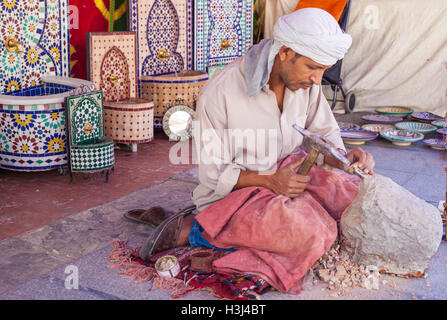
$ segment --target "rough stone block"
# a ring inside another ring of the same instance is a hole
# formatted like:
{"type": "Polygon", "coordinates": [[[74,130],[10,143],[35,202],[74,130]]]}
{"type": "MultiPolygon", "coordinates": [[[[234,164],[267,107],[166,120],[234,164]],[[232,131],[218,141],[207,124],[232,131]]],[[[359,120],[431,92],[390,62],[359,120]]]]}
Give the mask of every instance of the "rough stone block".
{"type": "Polygon", "coordinates": [[[428,267],[429,260],[436,252],[440,244],[442,236],[442,220],[437,208],[414,195],[387,177],[376,174],[374,176],[365,178],[360,185],[359,192],[352,204],[344,213],[340,222],[342,249],[349,253],[353,260],[364,265],[375,265],[380,269],[390,273],[401,274],[414,274],[423,273],[428,267]]]}

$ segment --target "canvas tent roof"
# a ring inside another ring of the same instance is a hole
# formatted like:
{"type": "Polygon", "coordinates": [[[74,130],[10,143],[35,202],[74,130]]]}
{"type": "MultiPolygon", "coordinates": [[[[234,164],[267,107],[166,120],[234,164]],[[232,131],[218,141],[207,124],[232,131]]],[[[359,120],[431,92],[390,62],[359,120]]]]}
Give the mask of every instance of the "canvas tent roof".
{"type": "MultiPolygon", "coordinates": [[[[447,2],[443,0],[420,1],[416,0],[352,0],[350,16],[347,31],[353,38],[353,45],[343,61],[342,72],[343,86],[346,91],[354,91],[357,99],[355,111],[371,111],[380,106],[410,106],[416,111],[429,111],[442,116],[447,112],[447,27],[447,2]]],[[[264,38],[270,38],[274,24],[279,17],[295,10],[299,0],[259,0],[258,10],[265,9],[264,38]]]]}

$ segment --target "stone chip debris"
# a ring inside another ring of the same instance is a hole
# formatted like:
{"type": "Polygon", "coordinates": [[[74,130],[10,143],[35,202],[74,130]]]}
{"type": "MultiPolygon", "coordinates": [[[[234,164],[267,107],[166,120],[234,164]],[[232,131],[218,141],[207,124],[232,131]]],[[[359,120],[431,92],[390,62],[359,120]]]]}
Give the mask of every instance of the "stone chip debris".
{"type": "MultiPolygon", "coordinates": [[[[389,288],[396,289],[396,282],[392,277],[408,278],[410,276],[391,273],[382,274],[376,266],[372,265],[367,266],[359,264],[351,259],[348,253],[342,249],[338,240],[333,245],[330,250],[317,261],[313,265],[308,274],[312,276],[312,280],[313,286],[323,282],[326,286],[322,290],[331,291],[327,296],[338,297],[346,295],[350,289],[361,288],[369,290],[378,290],[385,287],[389,288]]],[[[424,273],[420,278],[427,278],[427,273],[424,273]]],[[[426,286],[430,287],[430,282],[426,282],[426,286]]]]}
{"type": "Polygon", "coordinates": [[[329,251],[329,252],[322,256],[312,267],[313,276],[313,283],[316,284],[320,281],[327,284],[326,290],[335,291],[330,295],[334,297],[343,295],[346,288],[362,288],[375,290],[379,290],[379,283],[382,279],[382,275],[380,275],[377,267],[360,265],[349,258],[348,254],[340,250],[340,245],[336,242],[329,251]]]}

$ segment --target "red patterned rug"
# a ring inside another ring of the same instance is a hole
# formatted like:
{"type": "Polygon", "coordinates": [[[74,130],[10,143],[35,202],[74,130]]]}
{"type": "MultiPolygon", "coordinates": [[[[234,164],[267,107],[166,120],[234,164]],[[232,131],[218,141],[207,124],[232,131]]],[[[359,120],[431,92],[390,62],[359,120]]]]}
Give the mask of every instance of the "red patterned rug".
{"type": "MultiPolygon", "coordinates": [[[[265,280],[257,276],[236,274],[229,274],[219,273],[212,271],[208,273],[192,271],[190,267],[190,255],[205,248],[199,247],[180,247],[167,250],[156,254],[147,261],[143,261],[138,255],[138,250],[127,248],[127,241],[117,240],[112,243],[113,250],[107,258],[113,262],[108,267],[114,269],[120,269],[120,275],[125,278],[133,279],[138,283],[149,281],[153,281],[151,290],[160,289],[165,290],[169,290],[172,298],[177,298],[182,297],[195,290],[203,289],[221,299],[242,300],[251,300],[260,299],[260,295],[273,289],[265,280]],[[166,255],[172,255],[177,258],[180,266],[180,273],[174,278],[159,276],[154,267],[157,259],[166,255]]],[[[214,251],[214,259],[217,259],[228,253],[224,251],[214,251]]]]}

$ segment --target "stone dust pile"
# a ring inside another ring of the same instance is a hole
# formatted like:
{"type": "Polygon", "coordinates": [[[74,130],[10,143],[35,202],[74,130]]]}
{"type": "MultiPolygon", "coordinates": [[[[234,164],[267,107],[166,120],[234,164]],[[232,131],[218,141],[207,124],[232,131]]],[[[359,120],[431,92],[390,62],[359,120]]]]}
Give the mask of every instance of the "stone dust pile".
{"type": "Polygon", "coordinates": [[[347,288],[362,288],[370,290],[379,290],[380,285],[386,285],[392,288],[396,288],[395,280],[385,280],[383,275],[379,273],[378,267],[372,266],[368,266],[360,265],[350,259],[347,253],[342,251],[339,244],[335,243],[330,250],[315,263],[311,269],[311,273],[313,276],[313,285],[322,282],[326,284],[326,289],[332,292],[331,296],[335,297],[344,295],[347,288]]]}

